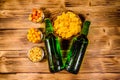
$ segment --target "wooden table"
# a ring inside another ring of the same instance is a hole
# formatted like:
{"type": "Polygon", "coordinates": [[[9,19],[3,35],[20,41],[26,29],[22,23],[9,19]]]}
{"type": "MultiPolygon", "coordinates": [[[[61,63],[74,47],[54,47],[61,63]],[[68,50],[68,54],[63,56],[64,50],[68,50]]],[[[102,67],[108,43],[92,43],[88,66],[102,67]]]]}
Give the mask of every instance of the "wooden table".
{"type": "Polygon", "coordinates": [[[0,80],[120,80],[120,0],[0,0],[0,80]],[[35,63],[32,62],[28,59],[26,54],[28,49],[33,46],[40,46],[44,47],[44,43],[42,42],[39,44],[34,44],[27,41],[26,36],[27,30],[32,27],[37,27],[44,28],[44,24],[37,24],[33,23],[28,20],[28,16],[31,12],[32,8],[41,8],[39,7],[44,7],[48,9],[53,12],[56,10],[60,9],[60,7],[63,7],[69,10],[75,11],[82,14],[86,17],[86,19],[91,21],[91,24],[89,33],[88,38],[90,42],[88,46],[84,60],[80,70],[79,74],[75,75],[71,74],[64,70],[58,73],[52,74],[49,71],[48,66],[47,59],[41,62],[35,63]]]}

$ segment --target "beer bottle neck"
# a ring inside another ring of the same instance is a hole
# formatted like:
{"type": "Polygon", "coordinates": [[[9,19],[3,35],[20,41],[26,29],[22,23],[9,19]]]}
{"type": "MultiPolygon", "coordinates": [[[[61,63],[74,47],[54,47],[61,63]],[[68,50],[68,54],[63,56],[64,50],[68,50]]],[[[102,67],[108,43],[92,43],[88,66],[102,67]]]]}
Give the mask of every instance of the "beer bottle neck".
{"type": "Polygon", "coordinates": [[[46,31],[45,29],[46,34],[53,33],[53,29],[52,24],[49,18],[46,18],[45,21],[45,25],[46,31]]]}
{"type": "Polygon", "coordinates": [[[90,21],[86,21],[83,23],[83,27],[81,33],[82,34],[86,36],[88,35],[89,27],[90,25],[90,21]]]}

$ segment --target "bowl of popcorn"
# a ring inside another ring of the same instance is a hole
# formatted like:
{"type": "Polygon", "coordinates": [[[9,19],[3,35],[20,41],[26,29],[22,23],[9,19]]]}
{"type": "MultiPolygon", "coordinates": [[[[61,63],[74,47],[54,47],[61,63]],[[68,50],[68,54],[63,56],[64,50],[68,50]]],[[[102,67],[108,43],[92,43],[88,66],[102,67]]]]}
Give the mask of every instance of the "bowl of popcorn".
{"type": "Polygon", "coordinates": [[[28,51],[27,55],[29,59],[33,62],[38,62],[43,60],[44,56],[44,52],[42,48],[38,47],[33,47],[28,51]]]}
{"type": "Polygon", "coordinates": [[[43,36],[42,32],[38,29],[36,28],[30,28],[27,33],[27,37],[28,41],[34,43],[38,43],[42,40],[43,36]]]}
{"type": "Polygon", "coordinates": [[[53,24],[52,22],[53,25],[54,33],[60,37],[60,38],[65,39],[69,39],[74,36],[75,36],[81,32],[82,25],[82,21],[80,17],[75,13],[71,11],[63,11],[59,13],[58,14],[58,15],[52,19],[53,24]]]}

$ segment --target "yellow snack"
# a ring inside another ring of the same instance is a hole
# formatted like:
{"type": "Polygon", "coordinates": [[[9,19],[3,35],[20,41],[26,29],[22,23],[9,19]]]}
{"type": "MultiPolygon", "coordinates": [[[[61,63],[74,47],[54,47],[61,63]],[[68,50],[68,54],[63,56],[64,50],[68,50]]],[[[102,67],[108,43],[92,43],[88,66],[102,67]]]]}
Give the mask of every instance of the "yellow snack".
{"type": "Polygon", "coordinates": [[[31,61],[36,62],[41,61],[43,58],[44,54],[42,49],[38,47],[33,47],[33,48],[29,50],[28,55],[28,57],[31,61]]]}
{"type": "Polygon", "coordinates": [[[57,18],[54,22],[54,29],[55,33],[59,35],[61,37],[65,39],[67,39],[74,35],[76,35],[81,31],[81,27],[82,23],[81,19],[77,17],[77,15],[71,12],[66,12],[68,13],[63,12],[62,15],[58,16],[57,17],[57,18]]]}
{"type": "Polygon", "coordinates": [[[39,30],[34,28],[30,28],[28,31],[27,37],[28,41],[35,43],[40,42],[42,38],[42,34],[39,30]]]}
{"type": "Polygon", "coordinates": [[[33,12],[29,15],[28,19],[33,22],[42,22],[44,18],[44,14],[42,10],[36,9],[35,8],[31,11],[33,12]]]}

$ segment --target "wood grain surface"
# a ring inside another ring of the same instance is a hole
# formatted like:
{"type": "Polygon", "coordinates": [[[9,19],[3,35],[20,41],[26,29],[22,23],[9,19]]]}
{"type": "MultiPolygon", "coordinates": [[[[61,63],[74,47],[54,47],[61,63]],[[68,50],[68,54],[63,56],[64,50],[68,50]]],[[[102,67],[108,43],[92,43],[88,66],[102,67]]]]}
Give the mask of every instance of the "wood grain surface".
{"type": "Polygon", "coordinates": [[[120,80],[120,0],[0,0],[0,80],[120,80]],[[29,48],[33,46],[40,46],[44,48],[44,40],[40,43],[35,44],[28,42],[26,38],[27,30],[32,27],[40,28],[40,29],[44,31],[45,24],[43,23],[41,24],[37,23],[37,24],[33,23],[28,20],[28,16],[31,12],[32,8],[41,8],[41,7],[46,9],[50,11],[50,12],[53,16],[57,13],[55,12],[65,8],[63,9],[71,10],[80,14],[84,15],[84,16],[86,20],[90,20],[91,22],[90,30],[88,35],[89,43],[83,63],[80,70],[79,74],[75,75],[71,74],[64,70],[58,73],[52,74],[49,72],[47,60],[46,56],[45,58],[42,62],[34,63],[29,60],[26,55],[29,48]]]}

